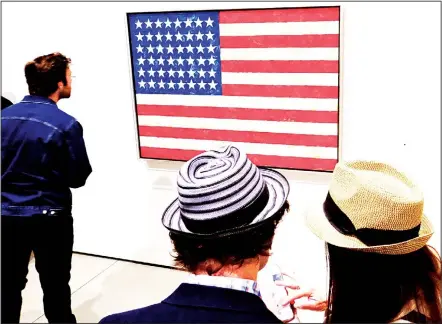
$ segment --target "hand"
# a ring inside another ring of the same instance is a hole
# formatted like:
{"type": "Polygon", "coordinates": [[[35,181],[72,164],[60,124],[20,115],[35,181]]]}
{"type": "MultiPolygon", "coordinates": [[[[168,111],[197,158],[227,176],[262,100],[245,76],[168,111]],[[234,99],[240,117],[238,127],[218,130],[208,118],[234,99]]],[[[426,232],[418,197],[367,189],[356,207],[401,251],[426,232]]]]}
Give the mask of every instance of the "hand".
{"type": "Polygon", "coordinates": [[[317,311],[325,311],[327,308],[327,301],[324,296],[320,294],[314,289],[302,289],[296,282],[294,278],[287,274],[283,273],[283,275],[289,278],[289,280],[279,281],[274,282],[276,285],[285,287],[289,295],[282,302],[283,306],[290,304],[297,309],[317,311]]]}

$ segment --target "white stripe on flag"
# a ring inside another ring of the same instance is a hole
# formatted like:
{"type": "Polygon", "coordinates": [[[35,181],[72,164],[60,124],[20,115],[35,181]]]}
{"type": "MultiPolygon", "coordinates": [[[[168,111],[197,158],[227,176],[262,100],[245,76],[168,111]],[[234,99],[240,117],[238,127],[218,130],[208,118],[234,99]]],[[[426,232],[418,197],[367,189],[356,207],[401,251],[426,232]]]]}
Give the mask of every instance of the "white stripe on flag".
{"type": "MultiPolygon", "coordinates": [[[[297,146],[277,144],[245,143],[238,142],[234,144],[249,154],[254,154],[299,157],[312,158],[337,159],[337,148],[317,147],[297,146]]],[[[230,144],[233,142],[228,142],[209,140],[181,139],[171,138],[166,138],[150,137],[140,136],[140,147],[149,147],[173,149],[192,150],[207,150],[230,144]]]]}
{"type": "Polygon", "coordinates": [[[221,119],[211,118],[177,117],[142,115],[138,115],[138,121],[140,126],[148,126],[171,127],[183,128],[202,129],[225,130],[259,132],[282,133],[316,135],[338,135],[338,127],[336,123],[312,123],[272,121],[252,120],[221,119]]]}
{"type": "Polygon", "coordinates": [[[265,85],[290,85],[313,86],[338,86],[339,82],[338,73],[244,73],[222,72],[222,80],[223,84],[242,84],[265,85]]]}
{"type": "Polygon", "coordinates": [[[339,56],[339,48],[221,48],[221,61],[250,60],[262,60],[264,61],[275,60],[338,60],[339,56]]]}
{"type": "Polygon", "coordinates": [[[284,98],[262,97],[246,97],[236,96],[184,95],[152,94],[136,94],[137,104],[156,105],[161,105],[203,107],[207,106],[212,107],[241,108],[271,109],[294,110],[329,111],[337,111],[338,105],[338,99],[323,99],[301,98],[284,98]]]}
{"type": "Polygon", "coordinates": [[[220,24],[220,36],[250,36],[267,35],[271,36],[276,35],[307,35],[330,34],[339,34],[339,21],[322,21],[320,22],[294,22],[272,23],[234,23],[220,24]]]}

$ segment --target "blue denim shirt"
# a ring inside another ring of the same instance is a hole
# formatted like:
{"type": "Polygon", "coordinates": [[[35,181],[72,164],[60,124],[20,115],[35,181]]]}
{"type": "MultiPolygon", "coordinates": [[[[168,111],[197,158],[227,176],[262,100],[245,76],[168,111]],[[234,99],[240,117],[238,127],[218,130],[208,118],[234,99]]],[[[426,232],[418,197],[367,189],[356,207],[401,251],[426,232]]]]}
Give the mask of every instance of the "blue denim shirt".
{"type": "Polygon", "coordinates": [[[71,213],[72,201],[71,188],[78,188],[83,186],[92,171],[85,146],[82,127],[78,121],[58,108],[55,102],[48,98],[33,96],[26,96],[22,101],[1,111],[1,131],[2,153],[1,169],[2,175],[1,181],[2,197],[2,216],[15,216],[52,215],[71,213]]]}

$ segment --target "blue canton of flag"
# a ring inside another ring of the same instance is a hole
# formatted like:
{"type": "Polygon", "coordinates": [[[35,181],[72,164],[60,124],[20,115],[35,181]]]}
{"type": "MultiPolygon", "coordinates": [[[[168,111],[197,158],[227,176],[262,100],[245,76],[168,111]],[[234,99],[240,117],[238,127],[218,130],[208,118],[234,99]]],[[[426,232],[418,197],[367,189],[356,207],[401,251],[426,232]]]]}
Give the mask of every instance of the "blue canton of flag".
{"type": "Polygon", "coordinates": [[[131,15],[129,23],[132,57],[132,67],[136,94],[169,94],[192,95],[222,95],[220,55],[220,42],[218,16],[218,12],[188,12],[184,13],[158,13],[131,15]]]}

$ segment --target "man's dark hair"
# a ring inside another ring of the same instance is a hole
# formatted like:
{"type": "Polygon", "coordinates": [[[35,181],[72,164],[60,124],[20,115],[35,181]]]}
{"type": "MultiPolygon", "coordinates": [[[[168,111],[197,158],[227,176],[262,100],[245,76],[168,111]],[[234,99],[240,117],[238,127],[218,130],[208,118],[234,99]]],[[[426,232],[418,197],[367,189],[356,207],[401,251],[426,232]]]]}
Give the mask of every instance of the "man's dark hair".
{"type": "Polygon", "coordinates": [[[35,95],[45,97],[47,97],[55,92],[58,87],[58,82],[63,82],[64,86],[67,84],[66,75],[66,71],[71,63],[70,59],[59,53],[51,53],[53,54],[44,55],[36,58],[32,61],[27,63],[25,66],[25,75],[29,90],[30,95],[35,95]]]}
{"type": "MultiPolygon", "coordinates": [[[[264,224],[256,228],[242,233],[214,239],[206,239],[194,238],[170,232],[170,237],[174,246],[175,255],[173,256],[176,265],[185,269],[191,272],[195,271],[202,262],[212,259],[218,261],[223,266],[228,264],[233,265],[242,265],[246,259],[253,258],[259,255],[264,256],[269,256],[268,252],[271,248],[276,228],[285,213],[289,211],[289,204],[287,200],[276,214],[264,224]]],[[[210,275],[218,269],[206,269],[210,275]]]]}

